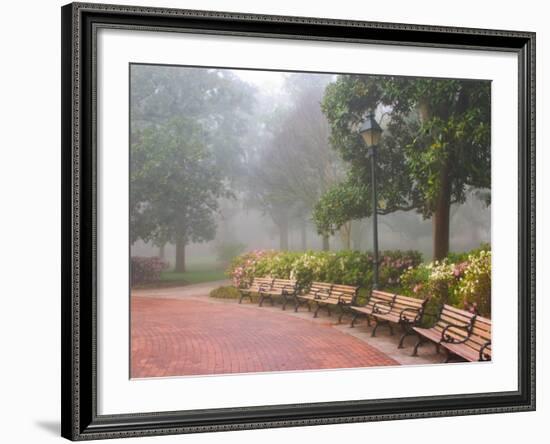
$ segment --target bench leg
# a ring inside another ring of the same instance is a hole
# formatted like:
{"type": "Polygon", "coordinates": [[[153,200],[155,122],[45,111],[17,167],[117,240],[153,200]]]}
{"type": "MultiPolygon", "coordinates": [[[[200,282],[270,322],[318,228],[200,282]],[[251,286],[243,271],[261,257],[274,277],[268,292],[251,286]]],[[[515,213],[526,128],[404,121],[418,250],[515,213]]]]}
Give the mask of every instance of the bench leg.
{"type": "Polygon", "coordinates": [[[243,298],[248,297],[252,303],[252,299],[250,294],[245,294],[241,293],[239,300],[239,302],[237,303],[241,304],[243,299],[243,298]]]}
{"type": "Polygon", "coordinates": [[[285,294],[282,295],[283,299],[282,310],[285,311],[286,309],[287,302],[287,298],[285,294]]]}
{"type": "Polygon", "coordinates": [[[321,307],[319,303],[317,303],[317,306],[314,312],[314,313],[313,317],[316,318],[317,318],[318,314],[319,311],[321,307]]]}
{"type": "Polygon", "coordinates": [[[403,333],[400,339],[398,347],[399,349],[404,348],[403,344],[406,337],[410,336],[415,334],[414,330],[411,327],[412,323],[407,321],[403,321],[399,323],[401,324],[400,325],[403,333]]]}
{"type": "Polygon", "coordinates": [[[378,328],[379,324],[379,323],[377,320],[374,328],[372,331],[371,336],[371,337],[375,337],[377,328],[378,328]]]}
{"type": "Polygon", "coordinates": [[[274,302],[272,296],[268,294],[267,295],[261,294],[260,293],[259,306],[262,307],[265,300],[268,298],[271,304],[272,307],[274,304],[274,302]]]}
{"type": "Polygon", "coordinates": [[[419,339],[413,350],[412,356],[418,356],[418,349],[422,344],[426,342],[426,341],[422,336],[418,336],[419,338],[419,339]]]}
{"type": "Polygon", "coordinates": [[[306,304],[308,305],[309,311],[311,311],[311,307],[310,309],[309,304],[307,301],[301,301],[299,298],[295,297],[294,302],[294,312],[298,312],[299,307],[302,305],[306,304]]]}
{"type": "Polygon", "coordinates": [[[405,331],[402,335],[399,342],[398,348],[400,349],[404,348],[404,346],[403,344],[406,337],[413,335],[414,334],[409,331],[405,331]]]}
{"type": "Polygon", "coordinates": [[[344,307],[340,305],[340,314],[338,319],[338,323],[340,324],[345,313],[344,312],[344,307]]]}
{"type": "Polygon", "coordinates": [[[382,324],[386,324],[390,330],[390,335],[394,335],[393,327],[392,327],[391,323],[386,321],[382,321],[376,320],[376,324],[371,334],[371,337],[375,337],[378,327],[382,324]]]}
{"type": "Polygon", "coordinates": [[[357,312],[355,312],[352,319],[350,326],[350,328],[354,328],[356,322],[361,315],[361,313],[357,312]]]}

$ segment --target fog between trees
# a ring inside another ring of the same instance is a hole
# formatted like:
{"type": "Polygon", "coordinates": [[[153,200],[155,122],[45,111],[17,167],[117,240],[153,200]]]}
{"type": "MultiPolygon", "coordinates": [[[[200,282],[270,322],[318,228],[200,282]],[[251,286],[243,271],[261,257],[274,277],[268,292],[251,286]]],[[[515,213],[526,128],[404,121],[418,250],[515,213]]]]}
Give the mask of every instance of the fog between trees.
{"type": "MultiPolygon", "coordinates": [[[[336,81],[338,76],[330,74],[307,74],[138,65],[131,65],[131,152],[130,172],[131,254],[135,256],[161,256],[182,269],[186,262],[212,261],[220,254],[260,248],[300,250],[347,249],[368,250],[373,247],[370,216],[349,221],[331,233],[320,234],[313,217],[314,210],[322,195],[349,177],[351,165],[330,142],[331,126],[321,108],[327,85],[336,81]]],[[[466,202],[451,205],[449,239],[450,251],[465,251],[490,241],[490,208],[477,196],[480,190],[469,187],[464,192],[466,202]]],[[[425,260],[432,256],[432,221],[416,211],[395,211],[379,217],[379,244],[381,249],[414,249],[423,253],[425,260]]],[[[385,132],[383,137],[390,134],[385,115],[392,110],[381,106],[376,110],[385,132]]]]}

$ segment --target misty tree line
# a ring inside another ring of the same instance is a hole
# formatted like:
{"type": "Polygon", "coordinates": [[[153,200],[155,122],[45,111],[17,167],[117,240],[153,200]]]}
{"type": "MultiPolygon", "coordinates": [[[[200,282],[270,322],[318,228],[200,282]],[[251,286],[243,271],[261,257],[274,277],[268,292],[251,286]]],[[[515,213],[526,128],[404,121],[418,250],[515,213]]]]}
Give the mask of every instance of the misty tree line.
{"type": "MultiPolygon", "coordinates": [[[[287,74],[278,97],[255,88],[229,71],[222,70],[132,65],[131,81],[131,155],[130,160],[132,241],[140,239],[162,246],[168,242],[176,246],[176,271],[185,270],[185,245],[212,240],[216,235],[216,217],[222,206],[226,215],[246,209],[257,209],[270,218],[277,228],[280,249],[289,249],[289,231],[299,230],[301,249],[308,247],[307,226],[312,221],[323,240],[323,249],[329,249],[329,237],[338,233],[345,248],[359,245],[365,233],[365,219],[371,216],[369,162],[365,147],[357,132],[357,126],[368,110],[375,109],[385,131],[379,151],[379,213],[414,210],[433,221],[433,251],[436,258],[446,255],[449,248],[449,224],[452,203],[463,203],[471,189],[484,191],[479,195],[489,204],[490,197],[490,85],[486,82],[384,77],[287,74]]],[[[411,229],[403,217],[404,226],[391,228],[403,232],[411,229]]]]}

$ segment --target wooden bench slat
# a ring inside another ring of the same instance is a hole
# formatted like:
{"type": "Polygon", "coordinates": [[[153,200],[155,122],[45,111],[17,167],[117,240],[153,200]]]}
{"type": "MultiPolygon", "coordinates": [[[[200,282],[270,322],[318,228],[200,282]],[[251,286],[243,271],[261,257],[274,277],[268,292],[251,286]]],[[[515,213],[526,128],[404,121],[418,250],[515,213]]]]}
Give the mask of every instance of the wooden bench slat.
{"type": "Polygon", "coordinates": [[[472,335],[476,335],[487,339],[487,340],[491,339],[491,331],[490,331],[479,329],[478,325],[474,321],[474,326],[472,330],[472,335]]]}
{"type": "Polygon", "coordinates": [[[479,350],[477,351],[472,348],[466,347],[461,344],[444,344],[445,348],[452,353],[461,357],[469,361],[478,361],[479,357],[479,350]]]}
{"type": "Polygon", "coordinates": [[[491,320],[478,316],[477,316],[474,324],[477,329],[485,331],[489,333],[490,335],[491,329],[491,320]]]}
{"type": "Polygon", "coordinates": [[[367,306],[361,307],[363,306],[353,306],[350,308],[354,311],[365,314],[370,314],[371,312],[371,308],[370,310],[367,306]]]}
{"type": "Polygon", "coordinates": [[[461,316],[455,315],[445,310],[443,310],[440,316],[440,319],[444,320],[446,322],[451,324],[466,325],[470,324],[474,315],[475,314],[471,314],[468,316],[465,315],[461,316]]]}

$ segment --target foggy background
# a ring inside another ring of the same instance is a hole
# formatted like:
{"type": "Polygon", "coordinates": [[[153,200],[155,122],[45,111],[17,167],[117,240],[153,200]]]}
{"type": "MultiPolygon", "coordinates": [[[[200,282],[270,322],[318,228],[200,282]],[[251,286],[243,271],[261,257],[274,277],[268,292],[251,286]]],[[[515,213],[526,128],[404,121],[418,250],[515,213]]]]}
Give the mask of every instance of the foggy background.
{"type": "MultiPolygon", "coordinates": [[[[326,85],[337,77],[331,74],[304,74],[246,70],[217,70],[197,68],[133,65],[131,73],[135,89],[132,93],[132,132],[156,120],[147,110],[164,107],[170,112],[178,114],[172,103],[186,102],[187,98],[167,94],[168,103],[148,104],[149,98],[136,96],[145,84],[152,84],[152,95],[164,89],[162,81],[176,72],[195,78],[207,72],[214,72],[244,93],[237,98],[241,106],[233,108],[231,99],[217,112],[221,117],[216,126],[238,118],[238,122],[231,123],[232,140],[208,140],[208,145],[215,155],[223,172],[224,183],[234,196],[219,198],[215,219],[215,234],[213,239],[201,242],[189,242],[185,248],[186,261],[189,265],[196,262],[218,264],[217,253],[222,245],[235,245],[236,250],[245,251],[256,249],[323,250],[323,241],[312,220],[312,207],[326,189],[344,178],[348,167],[329,144],[330,129],[320,107],[326,85]],[[273,198],[273,188],[291,198],[273,198]],[[282,213],[286,220],[277,220],[282,213]]],[[[432,246],[432,222],[414,211],[397,212],[379,217],[379,250],[400,249],[413,249],[421,252],[425,260],[431,260],[432,246]]],[[[464,204],[451,206],[450,251],[469,251],[490,240],[491,209],[475,195],[477,190],[472,190],[464,204]]],[[[329,238],[329,248],[333,251],[344,249],[372,250],[372,226],[370,218],[352,221],[349,225],[329,238]]],[[[131,245],[131,256],[160,256],[174,266],[176,253],[174,242],[167,242],[162,246],[137,238],[131,245]]]]}

